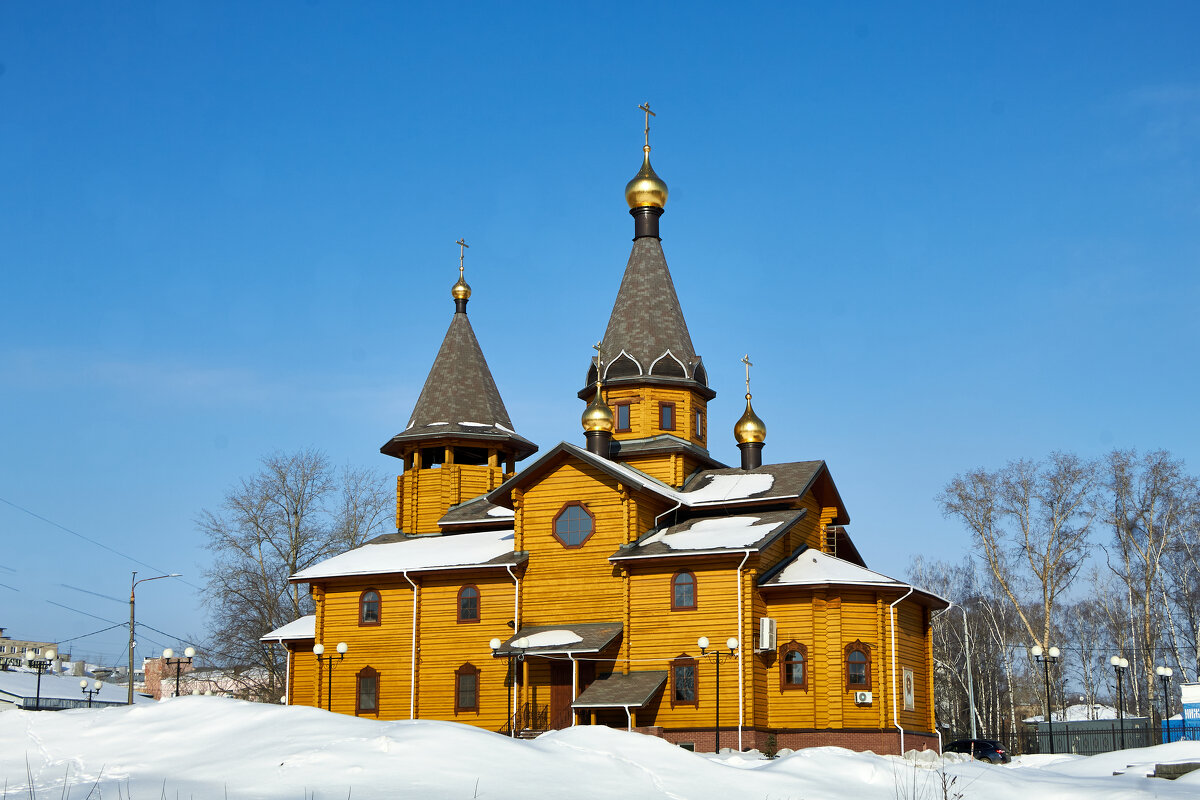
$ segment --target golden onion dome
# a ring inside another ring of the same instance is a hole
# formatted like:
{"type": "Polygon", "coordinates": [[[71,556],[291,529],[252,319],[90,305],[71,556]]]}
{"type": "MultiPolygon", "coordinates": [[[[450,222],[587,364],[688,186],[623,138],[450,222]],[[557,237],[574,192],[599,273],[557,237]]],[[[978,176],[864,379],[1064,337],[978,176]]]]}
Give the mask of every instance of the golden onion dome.
{"type": "Polygon", "coordinates": [[[585,432],[592,432],[596,431],[608,433],[612,432],[615,426],[615,419],[612,411],[603,401],[598,390],[592,402],[588,404],[582,415],[581,421],[585,432]]]}
{"type": "Polygon", "coordinates": [[[667,200],[668,190],[666,183],[655,173],[650,163],[650,148],[648,144],[644,148],[644,161],[640,170],[627,185],[625,191],[625,197],[630,209],[648,206],[663,208],[667,200]]]}
{"type": "Polygon", "coordinates": [[[470,298],[472,293],[471,288],[461,275],[459,279],[452,287],[452,298],[456,300],[466,300],[470,298]]]}
{"type": "Polygon", "coordinates": [[[734,430],[735,438],[738,444],[751,443],[761,443],[765,441],[766,431],[765,423],[754,413],[751,403],[751,393],[746,393],[746,410],[742,416],[735,425],[734,430]]]}

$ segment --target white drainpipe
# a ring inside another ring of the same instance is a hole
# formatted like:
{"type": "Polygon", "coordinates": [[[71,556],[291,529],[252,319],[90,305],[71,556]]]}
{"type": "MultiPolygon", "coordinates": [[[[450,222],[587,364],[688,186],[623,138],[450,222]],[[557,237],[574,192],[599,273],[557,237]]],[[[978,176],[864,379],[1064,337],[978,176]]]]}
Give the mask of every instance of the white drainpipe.
{"type": "Polygon", "coordinates": [[[907,593],[889,605],[891,632],[891,671],[893,724],[898,729],[900,736],[900,754],[903,755],[904,749],[904,739],[905,731],[899,723],[898,714],[896,688],[896,647],[895,624],[895,606],[914,592],[914,587],[909,586],[907,593]]]}
{"type": "Polygon", "coordinates": [[[574,657],[574,653],[569,651],[567,654],[572,663],[573,681],[571,721],[572,728],[577,724],[577,717],[573,705],[578,696],[578,663],[574,657]]]}
{"type": "Polygon", "coordinates": [[[417,663],[417,615],[418,587],[409,577],[407,571],[402,571],[403,576],[412,587],[413,595],[411,646],[410,681],[410,720],[415,719],[415,686],[417,663]]]}
{"type": "Polygon", "coordinates": [[[285,676],[285,704],[290,704],[290,676],[292,664],[292,651],[285,646],[285,650],[287,654],[287,670],[285,676]]]}
{"type": "Polygon", "coordinates": [[[751,552],[750,550],[746,550],[737,570],[737,601],[738,616],[737,620],[739,649],[738,650],[738,696],[739,700],[738,719],[738,745],[739,751],[743,750],[744,702],[743,694],[744,688],[744,653],[745,643],[743,639],[743,595],[741,582],[742,578],[742,570],[751,552]]]}
{"type": "MultiPolygon", "coordinates": [[[[519,602],[520,581],[513,571],[511,565],[504,565],[510,577],[514,582],[514,610],[513,623],[514,637],[520,631],[519,602]]],[[[518,693],[516,689],[516,667],[509,655],[509,662],[511,666],[512,698],[512,707],[510,711],[510,722],[515,719],[518,701],[518,693]]],[[[509,729],[514,730],[515,725],[509,729]]]]}

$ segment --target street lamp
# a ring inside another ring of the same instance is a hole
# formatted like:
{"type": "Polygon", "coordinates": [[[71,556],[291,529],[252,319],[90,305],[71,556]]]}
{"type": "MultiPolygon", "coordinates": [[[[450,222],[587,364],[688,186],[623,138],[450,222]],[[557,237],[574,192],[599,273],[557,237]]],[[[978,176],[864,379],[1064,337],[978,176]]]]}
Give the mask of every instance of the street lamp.
{"type": "Polygon", "coordinates": [[[146,578],[140,580],[136,579],[137,572],[133,571],[131,579],[129,638],[128,643],[128,682],[127,705],[133,705],[134,652],[135,642],[135,590],[137,585],[144,582],[168,578],[181,577],[181,574],[175,573],[146,578]]]}
{"type": "Polygon", "coordinates": [[[1123,674],[1129,670],[1129,663],[1127,659],[1115,655],[1110,658],[1110,663],[1113,667],[1116,674],[1118,690],[1118,717],[1120,722],[1121,736],[1121,744],[1123,750],[1125,747],[1125,733],[1123,703],[1123,674]]]}
{"type": "Polygon", "coordinates": [[[174,659],[174,651],[170,648],[163,650],[163,661],[166,666],[174,665],[176,673],[175,680],[175,692],[173,696],[178,697],[180,694],[180,677],[182,664],[186,662],[190,665],[195,654],[195,649],[189,646],[184,650],[184,658],[174,659]]]}
{"type": "Polygon", "coordinates": [[[102,682],[98,680],[94,681],[93,687],[89,688],[88,680],[84,679],[80,681],[81,691],[88,696],[88,708],[92,708],[92,700],[94,696],[99,693],[102,687],[102,682]]]}
{"type": "MultiPolygon", "coordinates": [[[[1164,707],[1163,716],[1163,726],[1169,729],[1170,705],[1170,684],[1173,673],[1173,669],[1166,666],[1159,666],[1154,670],[1160,679],[1162,686],[1163,703],[1164,707]]],[[[1168,733],[1168,741],[1170,741],[1169,731],[1168,733]]]]}
{"type": "Polygon", "coordinates": [[[710,654],[707,650],[710,643],[708,637],[701,636],[696,642],[700,649],[702,657],[710,655],[714,656],[716,685],[715,698],[715,723],[714,730],[715,736],[714,753],[719,755],[720,717],[720,664],[723,659],[730,659],[736,657],[739,644],[737,637],[730,637],[726,643],[729,653],[725,655],[718,650],[713,650],[710,654]]]}
{"type": "MultiPolygon", "coordinates": [[[[332,711],[332,676],[334,661],[332,655],[324,658],[328,663],[328,704],[327,709],[332,711]]],[[[348,646],[345,642],[341,642],[336,645],[336,651],[338,655],[337,661],[344,660],[344,654],[348,651],[348,646]]],[[[313,648],[313,652],[317,658],[319,667],[326,648],[321,644],[316,644],[313,648]]]]}
{"type": "Polygon", "coordinates": [[[41,710],[40,705],[40,683],[42,674],[50,668],[51,664],[57,653],[52,649],[48,649],[44,655],[44,658],[35,660],[35,655],[32,650],[26,650],[26,659],[30,667],[37,671],[37,676],[36,703],[35,710],[41,710]]]}
{"type": "MultiPolygon", "coordinates": [[[[524,650],[529,644],[527,638],[522,637],[513,641],[507,654],[508,664],[508,686],[509,694],[508,703],[511,717],[509,721],[510,737],[515,738],[516,714],[514,695],[515,674],[514,665],[514,658],[519,662],[524,661],[524,650]],[[513,648],[521,651],[514,653],[513,648]]],[[[489,643],[494,658],[503,644],[502,640],[498,638],[492,638],[489,643]]]]}
{"type": "Polygon", "coordinates": [[[1059,661],[1060,651],[1058,647],[1050,647],[1048,651],[1044,651],[1040,645],[1034,645],[1031,649],[1031,653],[1037,661],[1043,664],[1045,681],[1047,718],[1051,754],[1055,754],[1054,742],[1049,675],[1049,664],[1059,661]]]}

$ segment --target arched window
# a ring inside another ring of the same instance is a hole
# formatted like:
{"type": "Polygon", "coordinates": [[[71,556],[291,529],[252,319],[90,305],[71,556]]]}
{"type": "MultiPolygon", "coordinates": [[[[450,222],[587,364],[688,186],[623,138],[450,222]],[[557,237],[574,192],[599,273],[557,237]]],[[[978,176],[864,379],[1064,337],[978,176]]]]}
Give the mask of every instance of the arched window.
{"type": "Polygon", "coordinates": [[[462,623],[476,623],[480,621],[480,594],[478,588],[473,585],[462,586],[458,593],[457,608],[457,622],[462,623]]]}
{"type": "Polygon", "coordinates": [[[381,605],[380,596],[378,592],[374,590],[366,590],[360,597],[359,626],[375,626],[380,624],[381,616],[381,605]]]}
{"type": "Polygon", "coordinates": [[[455,713],[466,712],[478,712],[479,675],[481,670],[468,663],[461,666],[455,673],[455,713]]]}
{"type": "Polygon", "coordinates": [[[564,547],[571,548],[581,547],[594,531],[594,517],[586,507],[578,503],[567,503],[554,518],[553,527],[553,534],[564,547]]]}
{"type": "Polygon", "coordinates": [[[379,673],[367,665],[357,674],[356,683],[356,714],[369,714],[378,715],[379,679],[379,673]]]}
{"type": "Polygon", "coordinates": [[[846,645],[845,652],[846,674],[846,689],[865,690],[871,690],[870,673],[870,653],[868,645],[858,640],[846,645]]]}
{"type": "Polygon", "coordinates": [[[793,640],[780,647],[780,685],[782,690],[789,690],[794,689],[807,690],[807,647],[793,640]]]}
{"type": "Polygon", "coordinates": [[[672,578],[672,598],[671,607],[672,611],[689,610],[696,610],[696,578],[692,572],[684,570],[674,574],[672,578]]]}
{"type": "Polygon", "coordinates": [[[697,660],[685,654],[682,654],[671,661],[671,699],[672,705],[697,705],[698,701],[698,665],[697,660]]]}

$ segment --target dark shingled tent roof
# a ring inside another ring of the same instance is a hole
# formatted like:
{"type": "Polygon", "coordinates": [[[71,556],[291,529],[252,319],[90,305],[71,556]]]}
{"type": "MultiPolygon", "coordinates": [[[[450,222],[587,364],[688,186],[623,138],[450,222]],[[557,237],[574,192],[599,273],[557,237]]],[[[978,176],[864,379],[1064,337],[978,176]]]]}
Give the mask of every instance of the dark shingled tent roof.
{"type": "Polygon", "coordinates": [[[604,708],[621,707],[640,708],[649,703],[665,684],[667,677],[667,671],[640,671],[627,674],[615,673],[601,676],[586,688],[572,704],[572,708],[604,708]]]}
{"type": "Polygon", "coordinates": [[[405,431],[397,435],[381,448],[381,452],[399,457],[403,443],[449,438],[472,439],[485,443],[508,444],[516,449],[518,460],[537,451],[536,445],[513,431],[513,426],[467,316],[464,312],[454,314],[447,332],[432,366],[405,431]]]}
{"type": "MultiPolygon", "coordinates": [[[[710,394],[700,357],[696,354],[659,239],[647,236],[635,240],[603,339],[602,354],[605,364],[605,381],[611,386],[627,380],[677,382],[697,387],[710,394]]],[[[594,358],[587,385],[580,393],[581,397],[592,391],[591,385],[596,379],[594,358]]]]}

